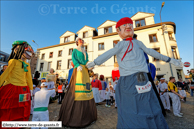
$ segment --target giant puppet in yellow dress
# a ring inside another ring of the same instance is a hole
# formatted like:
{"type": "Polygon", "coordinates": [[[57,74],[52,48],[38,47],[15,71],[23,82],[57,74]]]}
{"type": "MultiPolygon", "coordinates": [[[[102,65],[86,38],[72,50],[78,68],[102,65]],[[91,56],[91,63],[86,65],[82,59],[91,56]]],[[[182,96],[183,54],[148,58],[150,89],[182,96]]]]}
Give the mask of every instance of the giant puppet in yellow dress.
{"type": "Polygon", "coordinates": [[[30,94],[30,90],[33,90],[33,85],[32,81],[30,65],[26,61],[26,59],[30,59],[33,53],[34,53],[32,47],[25,41],[15,41],[12,45],[12,52],[9,57],[8,67],[0,77],[0,126],[2,121],[28,121],[30,115],[31,103],[30,94]]]}

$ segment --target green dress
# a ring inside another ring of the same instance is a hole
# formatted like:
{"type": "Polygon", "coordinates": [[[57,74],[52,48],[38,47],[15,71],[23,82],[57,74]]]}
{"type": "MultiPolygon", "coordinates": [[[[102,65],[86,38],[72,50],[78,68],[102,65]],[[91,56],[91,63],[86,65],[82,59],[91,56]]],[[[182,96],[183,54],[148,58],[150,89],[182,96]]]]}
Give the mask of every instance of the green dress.
{"type": "Polygon", "coordinates": [[[59,121],[62,121],[63,126],[68,127],[76,127],[81,128],[85,127],[89,125],[93,122],[97,120],[97,110],[95,102],[93,96],[92,88],[88,89],[86,88],[86,84],[90,83],[90,81],[87,68],[85,66],[88,61],[88,55],[85,51],[84,53],[78,49],[74,49],[72,55],[72,59],[74,66],[73,74],[72,75],[70,81],[69,86],[66,93],[62,103],[61,108],[59,114],[59,121]],[[77,66],[81,66],[83,67],[82,71],[77,71],[77,66]]]}
{"type": "Polygon", "coordinates": [[[86,58],[85,60],[85,55],[80,51],[76,49],[74,49],[72,55],[72,59],[74,66],[74,68],[78,68],[77,67],[81,65],[79,64],[85,65],[86,65],[86,64],[88,61],[88,56],[87,52],[85,52],[86,54],[86,58]]]}

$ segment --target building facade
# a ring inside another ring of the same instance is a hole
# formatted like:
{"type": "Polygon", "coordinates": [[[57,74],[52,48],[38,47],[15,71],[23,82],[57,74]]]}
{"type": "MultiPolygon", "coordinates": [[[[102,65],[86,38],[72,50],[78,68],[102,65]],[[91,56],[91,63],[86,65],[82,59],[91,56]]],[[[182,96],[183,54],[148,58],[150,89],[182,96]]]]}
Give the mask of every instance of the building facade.
{"type": "Polygon", "coordinates": [[[0,71],[3,67],[3,65],[8,65],[8,60],[9,54],[6,53],[2,51],[0,51],[0,71]]]}
{"type": "MultiPolygon", "coordinates": [[[[68,72],[71,67],[71,56],[73,48],[76,48],[75,40],[77,36],[83,38],[85,43],[85,49],[88,53],[89,57],[89,61],[92,61],[100,55],[112,48],[120,41],[122,40],[117,33],[115,28],[116,24],[116,21],[107,20],[98,27],[97,26],[97,30],[94,28],[89,26],[85,26],[75,33],[73,32],[67,31],[62,35],[60,37],[60,43],[56,45],[46,47],[38,49],[40,53],[37,63],[36,69],[41,73],[41,78],[45,77],[48,72],[50,68],[54,68],[56,73],[58,73],[61,79],[66,79],[68,75],[68,72]]],[[[176,59],[180,59],[178,48],[175,36],[176,30],[176,26],[174,22],[155,23],[154,18],[154,14],[141,12],[139,12],[131,17],[134,23],[134,33],[137,34],[137,39],[143,42],[146,47],[151,48],[157,51],[162,54],[176,59]]],[[[182,67],[177,67],[168,63],[158,60],[148,55],[149,57],[149,61],[156,66],[156,79],[163,77],[168,80],[171,75],[175,76],[176,80],[179,78],[185,79],[182,67]]],[[[99,74],[103,74],[108,82],[111,80],[111,74],[114,67],[114,63],[118,61],[115,55],[108,60],[100,66],[95,66],[94,72],[99,74]]]]}

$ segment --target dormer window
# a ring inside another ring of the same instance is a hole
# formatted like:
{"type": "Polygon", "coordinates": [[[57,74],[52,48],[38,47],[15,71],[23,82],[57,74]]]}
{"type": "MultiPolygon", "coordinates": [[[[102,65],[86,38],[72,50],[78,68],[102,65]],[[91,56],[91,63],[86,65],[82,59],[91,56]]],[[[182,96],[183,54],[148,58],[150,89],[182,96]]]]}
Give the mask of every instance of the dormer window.
{"type": "Polygon", "coordinates": [[[65,44],[67,42],[70,42],[70,36],[66,37],[64,39],[65,44]]]}
{"type": "Polygon", "coordinates": [[[83,38],[87,38],[88,36],[88,32],[83,32],[83,38]]]}
{"type": "Polygon", "coordinates": [[[113,26],[104,28],[104,34],[112,33],[112,27],[113,26]]]}
{"type": "Polygon", "coordinates": [[[145,19],[139,19],[141,20],[136,20],[135,22],[135,26],[138,27],[145,26],[145,19]]]}

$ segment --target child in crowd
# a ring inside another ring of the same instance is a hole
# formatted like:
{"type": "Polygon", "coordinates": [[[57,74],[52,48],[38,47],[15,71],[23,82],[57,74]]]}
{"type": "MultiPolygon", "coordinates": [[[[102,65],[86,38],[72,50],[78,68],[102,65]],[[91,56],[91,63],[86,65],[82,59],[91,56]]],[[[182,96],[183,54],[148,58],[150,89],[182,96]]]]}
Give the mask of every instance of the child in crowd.
{"type": "Polygon", "coordinates": [[[59,94],[58,100],[58,104],[61,104],[62,101],[64,96],[64,87],[61,82],[60,82],[58,86],[58,96],[59,94]]]}
{"type": "Polygon", "coordinates": [[[116,79],[115,84],[113,88],[114,88],[114,94],[115,104],[115,108],[117,108],[116,100],[115,95],[116,88],[117,84],[118,81],[116,79]]]}
{"type": "Polygon", "coordinates": [[[113,87],[113,84],[112,86],[111,81],[109,81],[109,84],[108,88],[113,87]]]}
{"type": "Polygon", "coordinates": [[[111,105],[115,104],[113,103],[114,101],[113,100],[114,92],[113,87],[110,87],[110,99],[111,105]]]}
{"type": "Polygon", "coordinates": [[[106,102],[105,106],[107,107],[111,107],[110,104],[110,94],[111,94],[108,88],[106,88],[106,93],[105,91],[106,98],[106,102]]]}
{"type": "Polygon", "coordinates": [[[34,109],[33,114],[32,121],[49,121],[49,117],[48,106],[50,97],[54,92],[55,94],[55,88],[49,89],[48,91],[47,87],[47,83],[43,82],[41,85],[41,90],[36,92],[35,94],[34,101],[34,109]]]}

